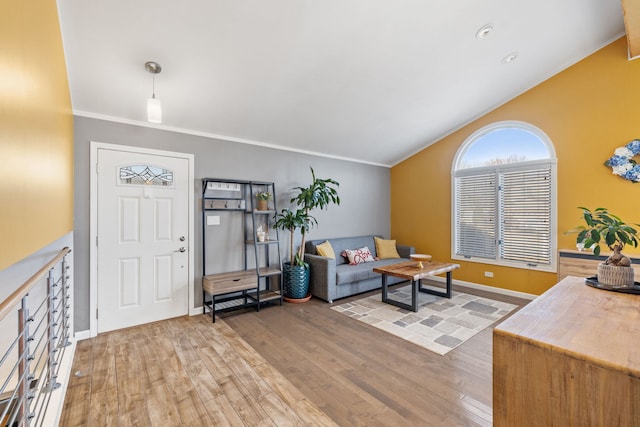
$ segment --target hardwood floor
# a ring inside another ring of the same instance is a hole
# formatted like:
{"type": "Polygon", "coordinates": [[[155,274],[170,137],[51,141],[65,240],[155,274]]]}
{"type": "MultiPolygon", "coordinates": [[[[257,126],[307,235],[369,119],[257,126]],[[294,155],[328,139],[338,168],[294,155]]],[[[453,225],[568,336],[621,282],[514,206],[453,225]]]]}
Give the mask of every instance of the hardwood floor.
{"type": "Polygon", "coordinates": [[[295,425],[336,426],[333,422],[305,397],[221,320],[214,325],[204,316],[178,318],[99,335],[95,338],[78,342],[72,372],[81,374],[70,378],[60,423],[61,426],[241,426],[278,426],[295,425]]]}
{"type": "MultiPolygon", "coordinates": [[[[309,303],[266,307],[257,312],[227,314],[213,325],[208,316],[183,317],[105,334],[78,343],[72,372],[80,371],[84,375],[70,379],[60,426],[115,425],[329,425],[352,426],[436,426],[445,425],[480,426],[491,425],[491,403],[492,329],[488,328],[443,357],[332,310],[329,304],[313,298],[309,303]]],[[[453,287],[460,290],[520,305],[526,304],[526,300],[453,287]]]]}

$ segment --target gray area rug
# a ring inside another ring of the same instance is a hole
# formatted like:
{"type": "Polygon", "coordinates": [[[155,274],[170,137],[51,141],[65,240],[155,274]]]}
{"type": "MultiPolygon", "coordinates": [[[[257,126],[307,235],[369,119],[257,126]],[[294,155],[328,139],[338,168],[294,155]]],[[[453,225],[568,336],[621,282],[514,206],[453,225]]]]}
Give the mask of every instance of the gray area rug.
{"type": "MultiPolygon", "coordinates": [[[[334,310],[354,319],[371,325],[439,354],[444,355],[484,329],[488,327],[516,308],[515,305],[454,291],[451,299],[419,292],[419,311],[415,312],[382,303],[380,293],[367,297],[331,307],[334,310]]],[[[411,298],[410,284],[389,291],[389,298],[410,304],[411,298]]]]}

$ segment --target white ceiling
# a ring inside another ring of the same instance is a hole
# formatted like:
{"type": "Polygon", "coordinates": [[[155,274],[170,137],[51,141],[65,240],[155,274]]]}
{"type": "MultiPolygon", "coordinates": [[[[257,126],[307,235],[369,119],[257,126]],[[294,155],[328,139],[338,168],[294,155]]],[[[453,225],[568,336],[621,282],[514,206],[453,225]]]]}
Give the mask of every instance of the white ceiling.
{"type": "Polygon", "coordinates": [[[623,12],[618,0],[262,0],[58,0],[74,114],[147,125],[145,108],[152,91],[152,76],[144,70],[145,61],[157,61],[164,70],[156,77],[155,92],[163,107],[163,128],[255,144],[279,147],[388,166],[400,161],[569,66],[624,34],[623,12]],[[484,39],[476,39],[476,32],[487,23],[495,29],[484,39]],[[505,65],[501,59],[516,51],[518,59],[505,65]]]}

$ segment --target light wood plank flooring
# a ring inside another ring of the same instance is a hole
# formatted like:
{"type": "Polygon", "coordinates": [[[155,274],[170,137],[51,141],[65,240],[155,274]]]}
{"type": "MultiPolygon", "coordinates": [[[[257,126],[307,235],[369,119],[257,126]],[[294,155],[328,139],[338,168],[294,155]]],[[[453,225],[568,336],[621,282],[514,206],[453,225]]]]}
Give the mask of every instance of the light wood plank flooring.
{"type": "MultiPolygon", "coordinates": [[[[82,373],[70,379],[60,426],[147,425],[153,426],[224,425],[238,426],[269,425],[413,426],[491,426],[491,399],[492,329],[488,328],[445,356],[441,356],[331,310],[329,304],[313,299],[307,303],[265,307],[259,312],[229,313],[213,325],[209,316],[184,317],[104,334],[78,343],[72,372],[82,373]]],[[[527,304],[525,300],[454,287],[461,290],[521,305],[527,304]]]]}

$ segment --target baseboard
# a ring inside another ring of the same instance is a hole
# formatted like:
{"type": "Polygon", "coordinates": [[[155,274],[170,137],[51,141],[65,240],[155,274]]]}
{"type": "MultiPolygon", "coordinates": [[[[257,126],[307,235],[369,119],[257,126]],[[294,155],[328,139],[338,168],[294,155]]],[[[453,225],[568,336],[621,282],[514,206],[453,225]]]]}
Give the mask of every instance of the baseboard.
{"type": "Polygon", "coordinates": [[[91,338],[91,334],[90,330],[85,330],[83,331],[79,331],[74,333],[75,340],[78,341],[79,341],[91,338]]]}
{"type": "MultiPolygon", "coordinates": [[[[90,330],[85,330],[83,331],[79,331],[75,332],[74,336],[76,341],[81,341],[87,339],[92,338],[90,330]]],[[[188,316],[194,316],[200,314],[202,314],[202,306],[198,307],[195,307],[189,310],[188,316]]]]}
{"type": "MultiPolygon", "coordinates": [[[[501,288],[469,282],[453,279],[452,284],[466,287],[510,296],[524,299],[533,300],[538,297],[538,295],[532,294],[501,288]]],[[[429,278],[439,282],[445,283],[446,279],[447,278],[443,277],[437,276],[433,276],[429,278]]]]}

